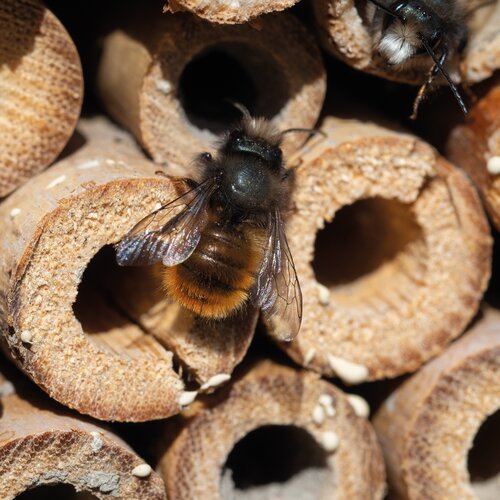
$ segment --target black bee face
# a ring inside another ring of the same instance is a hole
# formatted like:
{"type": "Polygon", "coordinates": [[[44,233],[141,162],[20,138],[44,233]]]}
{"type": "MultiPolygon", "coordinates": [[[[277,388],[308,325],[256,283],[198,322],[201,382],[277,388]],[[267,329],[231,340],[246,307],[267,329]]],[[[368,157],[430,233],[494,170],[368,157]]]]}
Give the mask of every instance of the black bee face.
{"type": "MultiPolygon", "coordinates": [[[[439,42],[445,29],[444,22],[428,4],[429,3],[419,0],[398,0],[389,7],[397,17],[386,15],[386,25],[391,24],[398,21],[412,27],[418,37],[424,38],[433,49],[439,42]]],[[[417,53],[425,53],[425,47],[419,47],[417,53]]]]}

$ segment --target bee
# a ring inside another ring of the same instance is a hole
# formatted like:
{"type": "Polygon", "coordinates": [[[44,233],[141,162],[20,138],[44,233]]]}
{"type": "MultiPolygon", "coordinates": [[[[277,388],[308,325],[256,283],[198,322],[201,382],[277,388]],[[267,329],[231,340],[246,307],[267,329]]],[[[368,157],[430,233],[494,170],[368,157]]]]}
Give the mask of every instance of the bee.
{"type": "Polygon", "coordinates": [[[431,86],[435,78],[440,74],[444,77],[464,114],[468,112],[463,99],[447,70],[448,63],[456,59],[464,49],[468,38],[467,17],[475,9],[486,3],[484,0],[474,0],[470,1],[460,0],[369,0],[373,5],[368,8],[368,15],[371,19],[374,41],[380,55],[384,57],[389,64],[397,68],[407,67],[411,65],[427,65],[431,58],[431,66],[425,82],[420,88],[413,106],[412,119],[416,118],[419,105],[431,86]]]}
{"type": "Polygon", "coordinates": [[[168,296],[200,317],[215,320],[226,318],[249,303],[259,307],[271,334],[279,340],[288,341],[296,336],[300,327],[302,315],[302,295],[293,260],[286,237],[282,213],[287,206],[291,192],[293,176],[285,166],[280,145],[284,133],[308,129],[289,129],[280,133],[264,118],[252,118],[244,106],[235,105],[244,114],[241,123],[225,135],[215,156],[207,152],[201,153],[195,161],[200,170],[200,180],[184,179],[181,183],[188,189],[178,197],[142,219],[116,246],[116,257],[119,265],[126,266],[162,264],[162,282],[168,296]]]}

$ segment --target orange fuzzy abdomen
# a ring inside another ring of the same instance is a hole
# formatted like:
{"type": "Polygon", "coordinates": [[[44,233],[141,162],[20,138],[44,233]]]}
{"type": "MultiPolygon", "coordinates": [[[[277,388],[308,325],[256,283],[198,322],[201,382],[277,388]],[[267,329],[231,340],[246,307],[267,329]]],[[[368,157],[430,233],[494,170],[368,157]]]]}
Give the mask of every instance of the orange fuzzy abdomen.
{"type": "Polygon", "coordinates": [[[249,292],[255,281],[255,277],[261,258],[257,241],[257,235],[250,235],[233,227],[224,228],[219,226],[214,222],[209,222],[202,234],[199,244],[188,260],[176,266],[164,268],[163,283],[169,295],[183,306],[201,316],[217,319],[225,318],[243,305],[248,298],[249,292]]]}

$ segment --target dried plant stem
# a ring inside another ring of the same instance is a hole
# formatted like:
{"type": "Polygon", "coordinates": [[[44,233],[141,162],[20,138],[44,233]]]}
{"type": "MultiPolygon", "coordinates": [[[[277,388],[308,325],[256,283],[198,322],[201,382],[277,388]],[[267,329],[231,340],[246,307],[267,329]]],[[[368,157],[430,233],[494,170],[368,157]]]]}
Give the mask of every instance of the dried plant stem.
{"type": "Polygon", "coordinates": [[[0,4],[0,112],[1,131],[0,152],[0,197],[5,196],[29,178],[49,165],[63,149],[71,136],[79,116],[83,95],[83,78],[78,53],[69,35],[56,17],[37,0],[3,0],[0,4]]]}
{"type": "Polygon", "coordinates": [[[500,229],[500,85],[500,79],[497,78],[488,92],[474,105],[466,122],[452,130],[446,146],[447,154],[452,161],[463,168],[471,178],[481,194],[486,209],[497,229],[500,229]]]}
{"type": "MultiPolygon", "coordinates": [[[[431,499],[457,498],[471,500],[478,498],[497,498],[500,493],[498,479],[498,447],[491,443],[490,450],[484,449],[482,473],[496,468],[497,475],[490,477],[488,482],[483,478],[484,483],[471,484],[470,472],[467,468],[467,457],[475,436],[483,422],[491,415],[500,410],[500,313],[490,310],[467,333],[440,356],[428,364],[396,390],[385,402],[374,418],[374,424],[385,453],[390,483],[398,497],[412,500],[425,497],[431,499]]],[[[498,426],[490,437],[492,443],[498,440],[498,426]]]]}
{"type": "Polygon", "coordinates": [[[366,419],[357,415],[344,393],[311,372],[298,371],[268,362],[260,362],[227,389],[202,403],[195,404],[180,416],[166,423],[166,441],[173,441],[161,460],[159,468],[166,482],[169,497],[178,499],[203,498],[210,500],[238,498],[237,483],[240,479],[245,485],[245,494],[261,498],[274,493],[276,497],[310,499],[381,499],[384,491],[384,471],[380,453],[372,428],[366,419]],[[281,484],[267,484],[261,477],[268,477],[267,483],[272,483],[273,473],[282,478],[275,480],[281,484]],[[268,454],[280,456],[268,462],[268,454]],[[286,449],[280,455],[280,446],[286,449]]]}
{"type": "Polygon", "coordinates": [[[178,196],[177,184],[163,174],[159,167],[143,157],[126,134],[107,124],[98,120],[82,124],[79,130],[87,142],[85,146],[21,188],[0,206],[2,266],[0,270],[1,322],[4,345],[23,371],[56,400],[81,412],[106,420],[140,421],[166,417],[180,411],[187,380],[194,388],[220,373],[229,374],[245,353],[253,335],[257,313],[250,307],[241,315],[224,322],[205,324],[167,301],[156,274],[149,268],[118,268],[111,245],[117,242],[143,217],[178,196]]]}
{"type": "MultiPolygon", "coordinates": [[[[267,115],[280,129],[314,126],[322,106],[326,87],[326,79],[320,53],[311,36],[297,20],[288,15],[270,16],[261,18],[258,31],[249,25],[233,26],[212,25],[185,14],[175,14],[146,22],[141,18],[141,27],[124,27],[109,34],[105,39],[98,72],[98,87],[105,106],[110,115],[126,128],[133,132],[156,162],[188,164],[202,151],[212,150],[218,135],[242,116],[231,106],[231,101],[238,101],[247,106],[254,115],[267,115]]],[[[287,148],[297,147],[305,138],[300,134],[289,134],[285,144],[287,148]]]]}
{"type": "Polygon", "coordinates": [[[491,242],[488,225],[475,191],[466,177],[437,154],[435,150],[413,136],[388,130],[373,124],[328,118],[322,127],[327,137],[318,139],[306,148],[291,164],[296,166],[296,187],[287,224],[287,233],[301,284],[304,301],[304,315],[300,334],[292,343],[280,345],[293,359],[327,376],[338,376],[348,383],[391,377],[416,370],[425,361],[441,352],[450,341],[461,333],[475,313],[490,276],[491,242]]]}
{"type": "Polygon", "coordinates": [[[299,0],[217,0],[208,2],[203,0],[168,0],[167,4],[168,8],[171,12],[184,11],[188,11],[193,13],[202,18],[214,23],[231,24],[235,24],[244,23],[260,15],[272,12],[285,10],[295,4],[299,0]]]}
{"type": "Polygon", "coordinates": [[[46,397],[24,388],[21,395],[11,394],[0,399],[0,497],[4,500],[12,500],[25,491],[45,485],[64,484],[71,485],[78,491],[85,491],[102,500],[112,498],[120,499],[165,500],[166,496],[162,479],[117,436],[110,431],[86,420],[52,402],[46,397]]]}

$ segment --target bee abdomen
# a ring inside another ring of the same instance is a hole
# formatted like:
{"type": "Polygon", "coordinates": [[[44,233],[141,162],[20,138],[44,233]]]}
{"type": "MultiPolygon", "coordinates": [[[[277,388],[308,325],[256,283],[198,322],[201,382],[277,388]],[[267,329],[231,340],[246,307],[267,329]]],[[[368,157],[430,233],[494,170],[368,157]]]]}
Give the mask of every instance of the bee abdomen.
{"type": "Polygon", "coordinates": [[[255,280],[255,274],[259,261],[259,257],[256,245],[247,239],[243,233],[232,228],[230,232],[218,227],[215,223],[211,223],[205,230],[197,247],[189,259],[177,266],[165,269],[164,278],[164,283],[168,293],[185,307],[199,315],[214,318],[223,318],[243,305],[255,280]]]}

